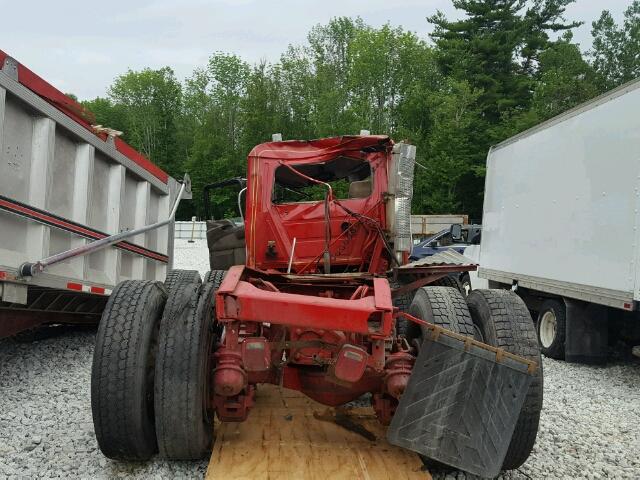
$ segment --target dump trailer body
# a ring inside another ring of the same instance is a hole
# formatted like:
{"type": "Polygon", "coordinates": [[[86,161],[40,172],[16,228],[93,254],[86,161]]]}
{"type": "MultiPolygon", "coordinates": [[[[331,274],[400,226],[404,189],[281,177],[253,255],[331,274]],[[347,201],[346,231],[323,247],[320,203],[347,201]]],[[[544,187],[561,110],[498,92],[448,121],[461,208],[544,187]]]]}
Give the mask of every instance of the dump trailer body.
{"type": "Polygon", "coordinates": [[[24,262],[33,262],[117,233],[138,228],[168,217],[179,185],[174,179],[118,138],[97,130],[92,125],[91,113],[0,50],[0,240],[0,338],[43,322],[96,321],[112,288],[124,279],[164,280],[172,259],[172,224],[146,232],[95,253],[73,257],[52,266],[39,275],[27,278],[20,275],[19,268],[24,262]]]}
{"type": "MultiPolygon", "coordinates": [[[[539,310],[545,298],[555,298],[567,303],[567,314],[573,307],[594,305],[601,313],[607,309],[637,311],[640,296],[640,203],[640,118],[637,114],[640,104],[640,82],[636,81],[619,88],[493,147],[488,154],[479,276],[493,282],[510,287],[515,284],[522,291],[532,310],[539,310]]],[[[606,316],[600,315],[603,324],[606,316]]]]}

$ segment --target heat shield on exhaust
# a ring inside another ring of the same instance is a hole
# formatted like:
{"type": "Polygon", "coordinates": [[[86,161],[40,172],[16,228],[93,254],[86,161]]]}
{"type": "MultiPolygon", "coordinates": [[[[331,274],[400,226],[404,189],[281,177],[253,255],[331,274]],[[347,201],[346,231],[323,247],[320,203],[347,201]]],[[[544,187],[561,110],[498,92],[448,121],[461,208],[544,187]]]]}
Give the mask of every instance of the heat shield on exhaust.
{"type": "Polygon", "coordinates": [[[419,354],[407,387],[401,398],[386,436],[390,443],[414,451],[439,462],[484,477],[494,477],[499,474],[520,412],[535,371],[536,364],[483,344],[435,327],[426,338],[419,354]]]}

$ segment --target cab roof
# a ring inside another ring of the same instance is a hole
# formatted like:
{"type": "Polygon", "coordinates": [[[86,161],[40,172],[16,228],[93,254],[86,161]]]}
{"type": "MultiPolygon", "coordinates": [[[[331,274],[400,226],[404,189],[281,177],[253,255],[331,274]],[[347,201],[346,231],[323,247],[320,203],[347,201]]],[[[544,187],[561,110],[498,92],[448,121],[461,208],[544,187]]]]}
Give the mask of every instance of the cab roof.
{"type": "Polygon", "coordinates": [[[333,137],[306,141],[300,140],[269,142],[258,145],[252,149],[248,156],[250,161],[274,159],[286,162],[299,162],[304,159],[314,162],[330,160],[341,156],[352,157],[361,157],[361,152],[390,150],[394,143],[387,135],[358,135],[356,136],[349,136],[333,137]]]}

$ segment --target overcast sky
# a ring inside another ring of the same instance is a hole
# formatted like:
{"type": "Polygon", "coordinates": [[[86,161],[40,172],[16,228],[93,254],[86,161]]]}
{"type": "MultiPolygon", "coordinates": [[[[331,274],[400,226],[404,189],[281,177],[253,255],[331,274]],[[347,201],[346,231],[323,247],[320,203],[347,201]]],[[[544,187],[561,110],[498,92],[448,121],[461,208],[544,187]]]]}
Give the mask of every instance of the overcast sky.
{"type": "MultiPolygon", "coordinates": [[[[318,1],[270,0],[164,0],[59,1],[33,2],[22,0],[0,0],[0,48],[30,68],[62,91],[75,93],[81,100],[103,95],[115,77],[129,69],[170,65],[181,80],[189,76],[195,67],[204,65],[209,55],[215,51],[233,52],[252,62],[264,59],[276,61],[288,45],[303,43],[310,28],[315,24],[328,22],[333,16],[361,16],[368,24],[379,26],[387,22],[415,32],[425,39],[431,29],[425,18],[439,9],[449,16],[456,15],[450,0],[326,0],[318,1]]],[[[603,8],[609,9],[618,21],[631,0],[578,0],[567,10],[567,19],[586,21],[585,25],[575,31],[575,37],[585,50],[589,49],[591,22],[599,16],[603,8]]]]}

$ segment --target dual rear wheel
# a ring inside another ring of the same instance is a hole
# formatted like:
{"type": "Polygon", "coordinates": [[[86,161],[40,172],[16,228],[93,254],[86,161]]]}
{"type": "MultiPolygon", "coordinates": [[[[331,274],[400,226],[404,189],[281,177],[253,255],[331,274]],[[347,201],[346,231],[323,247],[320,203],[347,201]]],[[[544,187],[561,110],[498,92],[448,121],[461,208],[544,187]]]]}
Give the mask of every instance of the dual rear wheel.
{"type": "MultiPolygon", "coordinates": [[[[429,286],[418,289],[408,310],[411,315],[423,319],[457,333],[473,337],[480,341],[537,362],[539,368],[530,386],[522,408],[502,466],[504,470],[516,469],[526,461],[532,451],[537,434],[541,408],[543,387],[542,366],[535,328],[526,305],[515,293],[507,290],[472,290],[466,300],[458,289],[439,286],[429,286]]],[[[410,344],[419,347],[423,338],[421,326],[412,323],[406,326],[406,335],[410,344]]]]}
{"type": "Polygon", "coordinates": [[[215,321],[214,295],[224,276],[224,271],[208,272],[204,284],[196,271],[170,271],[166,283],[145,281],[126,281],[119,284],[111,295],[104,311],[97,335],[92,371],[92,410],[97,440],[101,450],[107,457],[124,460],[145,460],[159,452],[162,457],[170,459],[200,459],[210,450],[213,431],[213,416],[207,404],[213,350],[221,332],[215,321]]]}

